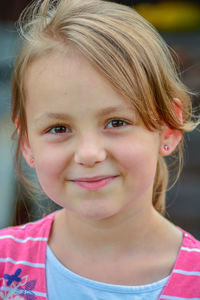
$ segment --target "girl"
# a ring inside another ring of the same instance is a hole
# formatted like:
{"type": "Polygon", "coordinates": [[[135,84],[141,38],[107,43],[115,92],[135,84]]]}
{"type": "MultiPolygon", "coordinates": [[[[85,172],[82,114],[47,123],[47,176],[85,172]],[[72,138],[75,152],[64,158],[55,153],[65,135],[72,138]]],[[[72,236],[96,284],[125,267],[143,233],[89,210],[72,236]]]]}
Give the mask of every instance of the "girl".
{"type": "Polygon", "coordinates": [[[27,9],[25,15],[21,19],[21,31],[25,39],[14,70],[12,96],[12,118],[17,127],[18,137],[17,157],[20,162],[20,152],[30,167],[35,169],[41,186],[46,195],[63,208],[38,221],[21,226],[2,230],[0,236],[0,298],[5,299],[68,299],[72,300],[89,299],[149,299],[200,299],[200,243],[189,234],[178,228],[163,217],[168,174],[164,157],[178,151],[180,157],[184,132],[194,129],[198,122],[191,122],[191,103],[186,89],[177,76],[172,59],[166,46],[155,30],[140,16],[132,9],[121,5],[98,0],[45,0],[37,1],[27,9]]]}

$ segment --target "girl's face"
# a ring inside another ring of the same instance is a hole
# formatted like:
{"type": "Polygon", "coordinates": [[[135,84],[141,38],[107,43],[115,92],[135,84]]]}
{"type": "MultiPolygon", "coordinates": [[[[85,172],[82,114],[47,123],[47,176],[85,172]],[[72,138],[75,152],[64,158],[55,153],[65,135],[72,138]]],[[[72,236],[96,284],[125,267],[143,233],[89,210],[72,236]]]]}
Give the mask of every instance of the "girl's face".
{"type": "Polygon", "coordinates": [[[160,144],[160,137],[158,132],[150,132],[143,127],[130,103],[114,90],[105,78],[101,76],[82,55],[70,55],[62,53],[55,53],[36,60],[28,69],[25,82],[27,122],[28,126],[28,138],[22,148],[23,154],[29,165],[32,156],[34,159],[34,163],[39,181],[44,191],[52,200],[80,217],[92,220],[99,220],[126,212],[137,211],[144,208],[152,209],[152,191],[160,144]]]}

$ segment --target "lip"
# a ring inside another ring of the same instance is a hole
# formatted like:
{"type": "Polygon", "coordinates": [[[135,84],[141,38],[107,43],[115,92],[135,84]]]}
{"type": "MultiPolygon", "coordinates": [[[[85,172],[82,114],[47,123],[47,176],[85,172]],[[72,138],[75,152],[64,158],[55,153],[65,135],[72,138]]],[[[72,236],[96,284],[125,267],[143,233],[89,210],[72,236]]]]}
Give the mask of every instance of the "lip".
{"type": "Polygon", "coordinates": [[[118,175],[114,175],[116,176],[98,176],[87,178],[79,178],[75,180],[69,180],[74,183],[80,187],[89,190],[96,190],[102,188],[110,183],[118,177],[118,175]]]}
{"type": "Polygon", "coordinates": [[[73,179],[70,181],[85,181],[89,182],[89,181],[93,182],[94,181],[98,181],[106,178],[115,177],[119,175],[100,175],[98,176],[89,177],[79,178],[73,179]]]}

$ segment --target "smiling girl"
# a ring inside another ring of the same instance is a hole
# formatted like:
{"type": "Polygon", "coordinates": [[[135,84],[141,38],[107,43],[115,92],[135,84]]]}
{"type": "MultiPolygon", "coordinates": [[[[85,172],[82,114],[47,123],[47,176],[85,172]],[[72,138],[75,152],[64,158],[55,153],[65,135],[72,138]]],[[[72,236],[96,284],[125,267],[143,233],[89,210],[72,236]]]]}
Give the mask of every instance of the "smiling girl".
{"type": "Polygon", "coordinates": [[[197,126],[198,122],[191,121],[191,103],[187,90],[178,78],[168,48],[153,27],[132,9],[121,5],[98,0],[65,0],[55,1],[46,0],[34,2],[25,12],[25,17],[21,19],[21,28],[24,41],[14,69],[12,96],[12,120],[17,125],[18,137],[17,157],[20,161],[21,152],[30,167],[35,169],[41,187],[48,197],[63,208],[36,222],[2,230],[0,234],[0,298],[5,299],[67,299],[71,300],[90,299],[108,300],[123,299],[200,299],[200,243],[193,237],[164,218],[166,189],[168,180],[168,173],[164,157],[178,151],[180,158],[184,132],[191,131],[197,126]]]}

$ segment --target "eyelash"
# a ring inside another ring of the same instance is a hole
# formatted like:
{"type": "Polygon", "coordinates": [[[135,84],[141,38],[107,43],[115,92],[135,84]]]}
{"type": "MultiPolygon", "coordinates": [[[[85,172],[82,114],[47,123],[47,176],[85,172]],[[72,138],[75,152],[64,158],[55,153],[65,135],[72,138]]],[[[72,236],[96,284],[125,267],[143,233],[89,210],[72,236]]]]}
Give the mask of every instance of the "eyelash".
{"type": "MultiPolygon", "coordinates": [[[[68,133],[71,131],[58,133],[53,133],[52,130],[58,128],[66,129],[69,128],[70,131],[70,128],[68,127],[58,123],[58,124],[55,125],[47,130],[47,133],[54,134],[54,135],[66,133],[68,133]]],[[[122,127],[126,127],[124,126],[131,124],[127,121],[119,118],[117,118],[109,120],[106,126],[112,122],[119,122],[127,124],[122,126],[110,127],[109,129],[119,128],[122,127]]]]}
{"type": "Polygon", "coordinates": [[[52,130],[58,128],[66,129],[69,127],[62,125],[64,124],[58,124],[54,126],[47,130],[47,133],[54,134],[54,135],[66,133],[66,132],[57,133],[53,133],[52,130]]]}
{"type": "MultiPolygon", "coordinates": [[[[127,121],[119,118],[114,118],[116,119],[112,119],[108,121],[107,125],[107,127],[109,123],[114,122],[119,122],[126,123],[126,125],[127,125],[131,124],[127,121]]],[[[126,127],[124,126],[115,126],[117,127],[113,127],[113,128],[126,127]]]]}

